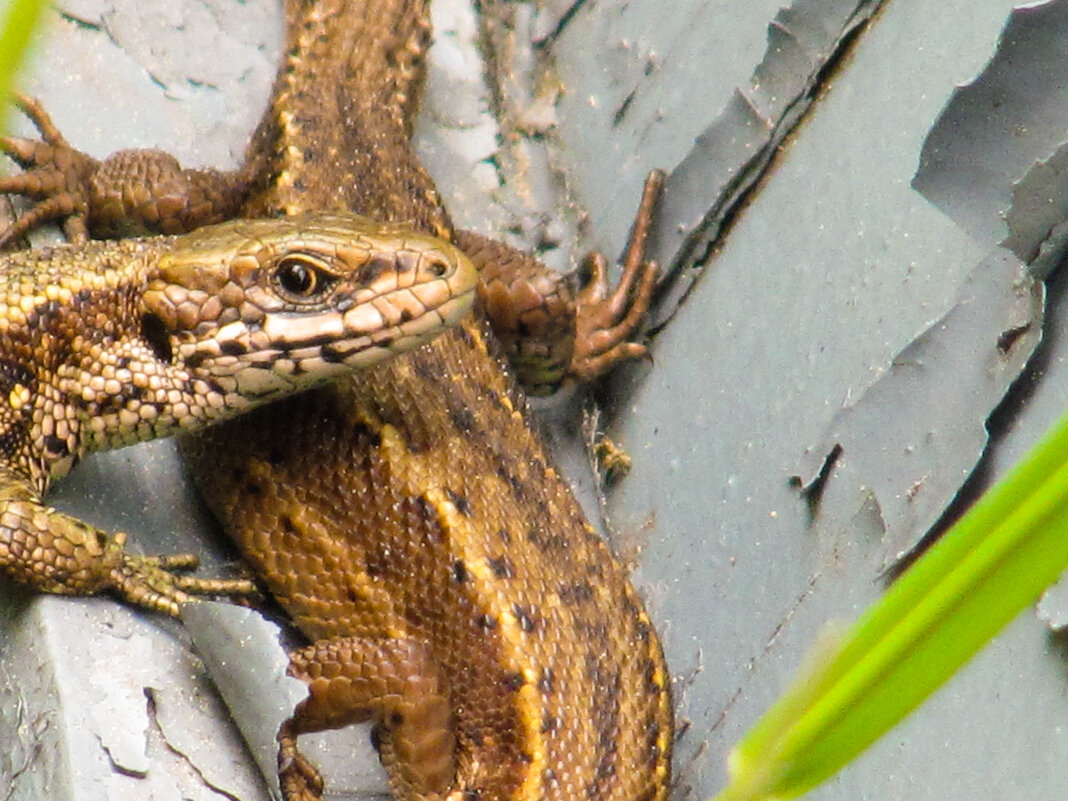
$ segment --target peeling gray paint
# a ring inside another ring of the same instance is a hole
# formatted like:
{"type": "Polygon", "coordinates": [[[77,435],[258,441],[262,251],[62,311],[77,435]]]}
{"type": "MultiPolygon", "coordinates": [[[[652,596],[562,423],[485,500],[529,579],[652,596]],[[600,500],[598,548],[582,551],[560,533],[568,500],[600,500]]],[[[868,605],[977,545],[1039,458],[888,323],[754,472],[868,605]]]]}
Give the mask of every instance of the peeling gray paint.
{"type": "MultiPolygon", "coordinates": [[[[866,487],[879,508],[884,530],[881,569],[888,568],[917,544],[918,539],[934,525],[973,468],[987,445],[986,420],[1021,372],[1041,338],[1045,289],[1011,253],[999,249],[974,268],[951,310],[897,354],[886,371],[860,398],[839,410],[820,442],[806,452],[798,479],[825,525],[843,511],[838,494],[824,507],[822,493],[825,482],[866,487]]],[[[844,503],[844,513],[852,514],[852,495],[844,503]]]]}
{"type": "MultiPolygon", "coordinates": [[[[1032,262],[1053,228],[1068,218],[1068,183],[1062,178],[1068,127],[1068,87],[1063,78],[1068,72],[1068,52],[1063,45],[1068,34],[1068,3],[1053,1],[1014,10],[1007,20],[995,53],[976,79],[954,93],[924,145],[913,186],[979,241],[1009,248],[1023,261],[1032,262]]],[[[1044,253],[1037,273],[1043,276],[1059,262],[1064,247],[1059,246],[1044,253]]]]}

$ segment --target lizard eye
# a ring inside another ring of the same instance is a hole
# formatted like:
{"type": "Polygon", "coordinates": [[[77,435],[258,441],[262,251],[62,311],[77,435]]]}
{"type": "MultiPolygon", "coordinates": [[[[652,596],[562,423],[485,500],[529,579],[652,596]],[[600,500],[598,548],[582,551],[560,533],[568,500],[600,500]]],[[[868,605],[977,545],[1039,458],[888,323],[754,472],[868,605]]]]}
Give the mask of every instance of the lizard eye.
{"type": "Polygon", "coordinates": [[[319,261],[305,254],[287,255],[278,261],[273,270],[273,281],[278,290],[287,300],[298,303],[320,302],[330,293],[337,281],[336,277],[325,269],[319,261]]]}

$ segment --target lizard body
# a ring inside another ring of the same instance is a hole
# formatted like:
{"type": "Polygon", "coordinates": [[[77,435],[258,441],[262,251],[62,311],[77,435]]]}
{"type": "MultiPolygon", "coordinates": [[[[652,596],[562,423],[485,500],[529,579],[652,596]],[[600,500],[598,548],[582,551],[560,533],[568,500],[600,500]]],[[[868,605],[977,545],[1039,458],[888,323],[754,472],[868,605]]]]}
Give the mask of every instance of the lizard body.
{"type": "MultiPolygon", "coordinates": [[[[297,214],[313,209],[347,209],[457,241],[481,270],[480,299],[497,327],[494,335],[481,311],[419,350],[346,381],[269,406],[186,439],[183,448],[206,499],[254,570],[313,645],[293,655],[292,673],[309,684],[309,694],[281,733],[280,776],[287,799],[319,798],[322,780],[295,748],[298,734],[370,718],[398,801],[447,798],[463,801],[661,801],[667,797],[673,729],[668,673],[655,632],[623,569],[588,522],[525,419],[525,404],[495,336],[537,392],[556,386],[565,374],[584,379],[645,350],[627,341],[647,306],[655,268],[643,263],[642,248],[657,184],[650,184],[627,256],[623,282],[608,294],[602,261],[593,259],[594,281],[576,295],[531,258],[475,234],[455,233],[433,185],[407,142],[430,30],[425,0],[286,0],[286,46],[271,102],[240,171],[220,177],[218,186],[247,188],[242,215],[297,214]]],[[[28,144],[7,145],[27,167],[41,162],[28,144]]],[[[27,190],[9,180],[0,189],[27,190]]]]}

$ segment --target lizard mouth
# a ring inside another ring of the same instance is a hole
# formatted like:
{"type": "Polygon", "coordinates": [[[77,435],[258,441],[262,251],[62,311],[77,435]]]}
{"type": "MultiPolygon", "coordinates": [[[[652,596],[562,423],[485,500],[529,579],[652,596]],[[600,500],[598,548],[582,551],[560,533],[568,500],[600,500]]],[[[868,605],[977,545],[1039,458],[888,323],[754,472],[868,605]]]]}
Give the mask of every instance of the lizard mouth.
{"type": "Polygon", "coordinates": [[[332,380],[420,346],[459,321],[471,309],[475,296],[474,267],[467,264],[472,277],[459,284],[454,273],[449,279],[396,289],[365,302],[313,313],[286,310],[266,314],[257,326],[235,321],[220,328],[211,339],[210,353],[202,345],[180,360],[227,393],[234,393],[256,403],[332,380]]]}
{"type": "Polygon", "coordinates": [[[267,366],[272,370],[287,375],[298,375],[330,370],[333,365],[347,370],[366,367],[391,356],[417,348],[461,319],[471,308],[474,298],[473,288],[460,294],[453,292],[447,298],[413,312],[411,300],[415,290],[399,290],[373,304],[363,304],[343,313],[286,319],[286,315],[269,315],[262,326],[274,342],[285,342],[285,347],[279,350],[275,361],[267,366]]]}

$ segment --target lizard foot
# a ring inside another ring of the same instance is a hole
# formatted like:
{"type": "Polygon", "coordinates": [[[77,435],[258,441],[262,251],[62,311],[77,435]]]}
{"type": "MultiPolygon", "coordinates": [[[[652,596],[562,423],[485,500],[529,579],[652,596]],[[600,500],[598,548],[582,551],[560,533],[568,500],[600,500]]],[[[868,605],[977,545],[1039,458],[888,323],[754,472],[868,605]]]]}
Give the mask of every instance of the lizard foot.
{"type": "Polygon", "coordinates": [[[70,146],[39,103],[32,98],[18,94],[15,102],[40,132],[41,140],[12,137],[0,137],[0,149],[27,172],[0,179],[0,194],[20,194],[37,201],[30,210],[0,234],[0,249],[6,246],[41,223],[63,219],[63,230],[69,241],[79,243],[88,240],[89,179],[99,166],[99,162],[70,146]]]}
{"type": "Polygon", "coordinates": [[[79,244],[91,237],[106,238],[183,233],[234,217],[249,187],[249,178],[241,171],[220,171],[208,169],[184,169],[172,155],[155,149],[121,150],[99,161],[70,146],[38,101],[19,94],[15,102],[40,132],[41,140],[0,136],[0,149],[26,171],[0,180],[0,194],[23,195],[36,201],[34,207],[0,235],[0,249],[42,223],[60,219],[67,240],[79,244]]]}
{"type": "Polygon", "coordinates": [[[621,362],[644,357],[649,353],[644,345],[631,341],[648,312],[658,272],[657,264],[646,259],[645,248],[654,213],[663,189],[664,173],[654,169],[646,179],[642,198],[624,256],[622,277],[617,287],[609,293],[607,262],[602,254],[595,252],[588,255],[583,264],[591,279],[576,295],[576,332],[569,377],[582,382],[589,381],[603,374],[621,362]]]}
{"type": "Polygon", "coordinates": [[[256,585],[249,579],[203,579],[180,574],[198,567],[198,558],[192,554],[179,554],[159,556],[143,556],[127,553],[122,550],[126,536],[120,533],[110,540],[121,552],[121,563],[110,571],[110,588],[124,600],[137,606],[177,617],[180,604],[188,602],[195,596],[246,597],[257,593],[256,585]]]}

